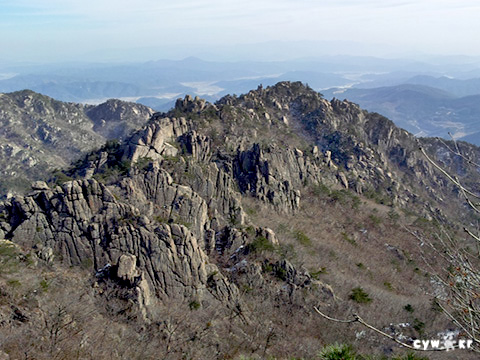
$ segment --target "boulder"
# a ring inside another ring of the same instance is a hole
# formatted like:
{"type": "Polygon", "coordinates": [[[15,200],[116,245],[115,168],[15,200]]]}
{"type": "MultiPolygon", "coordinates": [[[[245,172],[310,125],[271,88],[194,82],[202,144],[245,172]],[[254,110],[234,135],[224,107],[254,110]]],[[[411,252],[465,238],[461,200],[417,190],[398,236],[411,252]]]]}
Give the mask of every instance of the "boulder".
{"type": "Polygon", "coordinates": [[[48,190],[49,188],[45,181],[36,181],[34,182],[33,182],[31,187],[32,187],[33,190],[48,190]]]}
{"type": "Polygon", "coordinates": [[[137,260],[135,255],[129,254],[122,254],[118,260],[117,271],[117,277],[123,280],[130,281],[128,282],[133,283],[135,279],[139,274],[137,270],[136,265],[137,260]]]}

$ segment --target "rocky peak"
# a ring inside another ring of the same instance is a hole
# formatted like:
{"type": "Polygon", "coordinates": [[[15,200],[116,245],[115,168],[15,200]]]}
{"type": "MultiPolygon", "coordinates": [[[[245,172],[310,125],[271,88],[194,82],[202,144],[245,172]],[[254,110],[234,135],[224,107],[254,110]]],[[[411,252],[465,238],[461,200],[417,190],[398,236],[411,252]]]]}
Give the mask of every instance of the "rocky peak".
{"type": "Polygon", "coordinates": [[[2,167],[0,174],[0,188],[4,194],[10,190],[25,191],[31,181],[45,178],[53,169],[65,167],[83,154],[104,144],[107,140],[116,139],[122,139],[128,136],[132,130],[140,128],[150,119],[153,111],[145,106],[115,100],[96,106],[86,106],[79,104],[61,102],[29,90],[5,94],[0,97],[0,163],[2,167]]]}
{"type": "MultiPolygon", "coordinates": [[[[255,144],[278,144],[276,154],[299,149],[309,158],[313,158],[313,163],[320,170],[325,162],[329,170],[336,173],[331,176],[337,179],[342,186],[353,188],[359,193],[380,191],[387,202],[393,202],[404,205],[410,201],[415,201],[416,195],[428,188],[431,196],[438,199],[452,191],[450,186],[436,177],[432,167],[418,151],[419,146],[427,146],[432,154],[445,152],[447,146],[454,146],[436,141],[417,139],[405,130],[397,128],[391,121],[380,115],[362,110],[358,105],[345,100],[334,99],[330,101],[325,100],[322,95],[300,83],[282,82],[267,88],[260,87],[242,96],[227,96],[216,102],[215,111],[195,109],[195,119],[204,119],[202,123],[197,120],[191,125],[199,132],[213,127],[216,131],[212,137],[212,153],[224,148],[225,143],[241,152],[254,148],[255,144]],[[411,184],[420,184],[419,188],[413,191],[404,186],[406,175],[411,184]],[[221,136],[225,141],[215,141],[221,136]],[[315,147],[317,155],[311,156],[315,147]]],[[[181,109],[186,118],[192,118],[193,108],[185,105],[195,103],[191,97],[179,102],[176,115],[181,109]]],[[[250,186],[241,185],[241,189],[258,189],[251,184],[257,180],[250,179],[250,186]]],[[[478,158],[478,150],[468,150],[474,158],[478,158]]],[[[451,169],[457,173],[459,164],[451,169]]],[[[281,167],[289,167],[290,162],[286,162],[281,167]]],[[[247,155],[240,163],[246,164],[247,155]]],[[[260,171],[258,178],[263,178],[260,171]]]]}
{"type": "Polygon", "coordinates": [[[111,99],[97,106],[89,107],[86,111],[87,116],[93,121],[94,125],[93,130],[107,139],[115,139],[122,140],[134,130],[141,128],[146,123],[146,119],[150,119],[154,112],[153,110],[140,104],[131,103],[119,100],[111,99]]]}
{"type": "Polygon", "coordinates": [[[200,99],[197,95],[194,99],[190,95],[186,95],[184,99],[178,98],[175,104],[175,110],[181,111],[184,112],[199,112],[205,109],[205,107],[207,103],[204,99],[200,99]]]}

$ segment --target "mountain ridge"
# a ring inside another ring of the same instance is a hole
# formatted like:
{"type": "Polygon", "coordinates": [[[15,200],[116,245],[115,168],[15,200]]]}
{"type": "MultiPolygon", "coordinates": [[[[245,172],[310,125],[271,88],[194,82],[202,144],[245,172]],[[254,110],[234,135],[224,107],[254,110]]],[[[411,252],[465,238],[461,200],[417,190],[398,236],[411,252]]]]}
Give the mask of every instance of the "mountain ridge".
{"type": "Polygon", "coordinates": [[[131,104],[117,100],[112,100],[97,106],[85,105],[61,102],[29,90],[0,94],[0,120],[2,127],[0,139],[2,171],[2,192],[6,192],[12,187],[17,190],[27,187],[32,180],[43,178],[42,174],[56,168],[67,166],[81,154],[101,145],[107,140],[122,139],[132,131],[145,123],[154,111],[140,104],[131,104]]]}
{"type": "MultiPolygon", "coordinates": [[[[432,328],[430,335],[451,325],[431,307],[432,293],[443,290],[422,271],[421,256],[428,256],[432,266],[441,267],[437,260],[422,251],[414,234],[431,231],[439,222],[455,227],[457,219],[469,219],[460,194],[438,174],[418,149],[422,148],[448,170],[459,174],[464,185],[476,184],[477,170],[469,168],[466,160],[449,152],[452,143],[437,139],[418,139],[379,114],[367,112],[349,101],[327,100],[303,83],[282,82],[270,87],[257,89],[240,96],[225,96],[214,104],[189,96],[179,99],[169,113],[155,113],[145,126],[121,142],[111,142],[83,157],[46,183],[37,184],[30,194],[5,200],[0,206],[0,235],[39,261],[31,269],[58,263],[84,270],[91,284],[81,288],[93,304],[88,306],[109,325],[105,330],[110,343],[110,330],[122,325],[128,334],[138,330],[141,336],[132,340],[152,358],[163,348],[165,358],[178,358],[182,353],[195,358],[237,357],[248,354],[283,357],[314,357],[326,342],[351,341],[369,351],[384,349],[383,354],[400,353],[393,345],[370,337],[358,339],[356,335],[316,317],[312,307],[322,305],[341,317],[353,309],[367,314],[384,327],[386,321],[411,324],[402,329],[385,330],[412,339],[421,335],[419,321],[432,328]],[[350,291],[362,285],[375,299],[369,306],[353,300],[350,291]],[[166,319],[178,323],[179,334],[168,336],[170,326],[166,319]],[[415,315],[402,308],[414,303],[415,315]],[[183,316],[174,317],[178,309],[183,316]]],[[[35,306],[25,302],[18,311],[30,318],[22,327],[36,326],[35,306]]],[[[459,141],[462,154],[475,161],[480,157],[480,148],[459,141]]],[[[89,320],[78,321],[79,335],[92,338],[89,320]]],[[[0,312],[8,318],[12,311],[5,306],[0,312]]],[[[38,311],[48,316],[47,307],[38,311]]]]}

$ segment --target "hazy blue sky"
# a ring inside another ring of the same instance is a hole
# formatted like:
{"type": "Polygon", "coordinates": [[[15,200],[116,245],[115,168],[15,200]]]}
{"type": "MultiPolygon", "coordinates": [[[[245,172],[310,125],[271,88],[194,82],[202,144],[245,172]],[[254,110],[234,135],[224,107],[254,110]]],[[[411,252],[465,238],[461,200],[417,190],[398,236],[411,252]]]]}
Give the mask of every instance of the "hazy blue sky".
{"type": "MultiPolygon", "coordinates": [[[[232,44],[259,43],[273,41],[341,41],[365,44],[364,48],[352,45],[352,51],[366,55],[397,54],[421,51],[425,53],[480,55],[480,2],[476,0],[302,0],[136,0],[0,0],[0,44],[2,51],[0,59],[33,60],[73,59],[82,54],[116,54],[110,50],[153,47],[152,58],[162,57],[158,49],[174,49],[178,49],[179,56],[197,55],[198,49],[232,44]]],[[[338,52],[346,53],[344,44],[343,48],[339,45],[338,52]]],[[[334,53],[331,45],[327,50],[334,53]]]]}

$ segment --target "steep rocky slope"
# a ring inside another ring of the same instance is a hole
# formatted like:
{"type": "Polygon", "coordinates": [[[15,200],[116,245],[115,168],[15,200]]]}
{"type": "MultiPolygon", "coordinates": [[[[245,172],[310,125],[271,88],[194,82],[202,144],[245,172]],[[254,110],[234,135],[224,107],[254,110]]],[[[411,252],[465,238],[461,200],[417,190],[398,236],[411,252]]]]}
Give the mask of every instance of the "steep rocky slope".
{"type": "Polygon", "coordinates": [[[125,138],[131,131],[142,127],[153,114],[152,110],[142,105],[113,100],[97,106],[86,106],[78,104],[61,102],[33,92],[28,90],[6,94],[0,94],[0,162],[2,169],[0,175],[1,179],[0,188],[3,193],[13,190],[20,190],[29,185],[31,181],[45,178],[47,172],[53,169],[67,166],[74,160],[86,152],[102,145],[108,140],[125,138]]]}
{"type": "MultiPolygon", "coordinates": [[[[341,318],[356,310],[368,315],[381,327],[387,326],[409,339],[423,335],[427,324],[432,334],[451,326],[431,305],[432,295],[439,290],[421,266],[424,256],[415,234],[433,229],[437,221],[452,224],[466,213],[459,196],[437,173],[418,150],[421,146],[447,168],[460,174],[465,184],[473,183],[477,175],[461,157],[450,155],[448,144],[436,139],[418,139],[377,114],[369,113],[346,101],[326,100],[303,84],[284,82],[265,89],[259,88],[239,97],[228,96],[213,104],[186,96],[168,114],[155,114],[146,126],[120,143],[110,143],[83,158],[47,183],[36,183],[31,193],[4,201],[0,208],[0,227],[6,246],[18,246],[25,259],[38,259],[30,268],[69,266],[87,271],[91,284],[85,292],[95,313],[109,314],[106,320],[143,335],[135,341],[146,349],[143,358],[159,356],[145,344],[150,341],[163,351],[163,358],[234,358],[242,355],[313,358],[322,346],[333,341],[353,342],[361,348],[386,354],[400,351],[395,345],[356,330],[352,332],[314,316],[313,305],[324,307],[341,318]],[[355,300],[350,291],[361,286],[375,298],[369,306],[355,300]],[[178,327],[166,322],[180,309],[190,321],[176,319],[178,327]],[[415,316],[402,308],[417,308],[415,316]],[[409,322],[405,329],[392,325],[409,322]]],[[[15,320],[7,296],[1,311],[8,325],[31,330],[35,323],[35,303],[24,303],[17,309],[32,321],[15,320]]],[[[478,159],[479,149],[466,143],[459,146],[470,159],[478,159]]],[[[79,353],[108,358],[94,346],[78,348],[79,353]]],[[[63,350],[59,340],[54,347],[41,353],[59,356],[63,350]]],[[[86,319],[78,331],[85,339],[91,336],[86,319]]],[[[6,340],[2,346],[13,353],[16,347],[6,340]]],[[[1,277],[5,283],[15,281],[11,274],[1,277]]],[[[30,351],[41,351],[34,344],[30,351]]],[[[114,336],[105,330],[105,338],[114,336]]],[[[442,265],[431,257],[432,264],[442,265]]]]}

